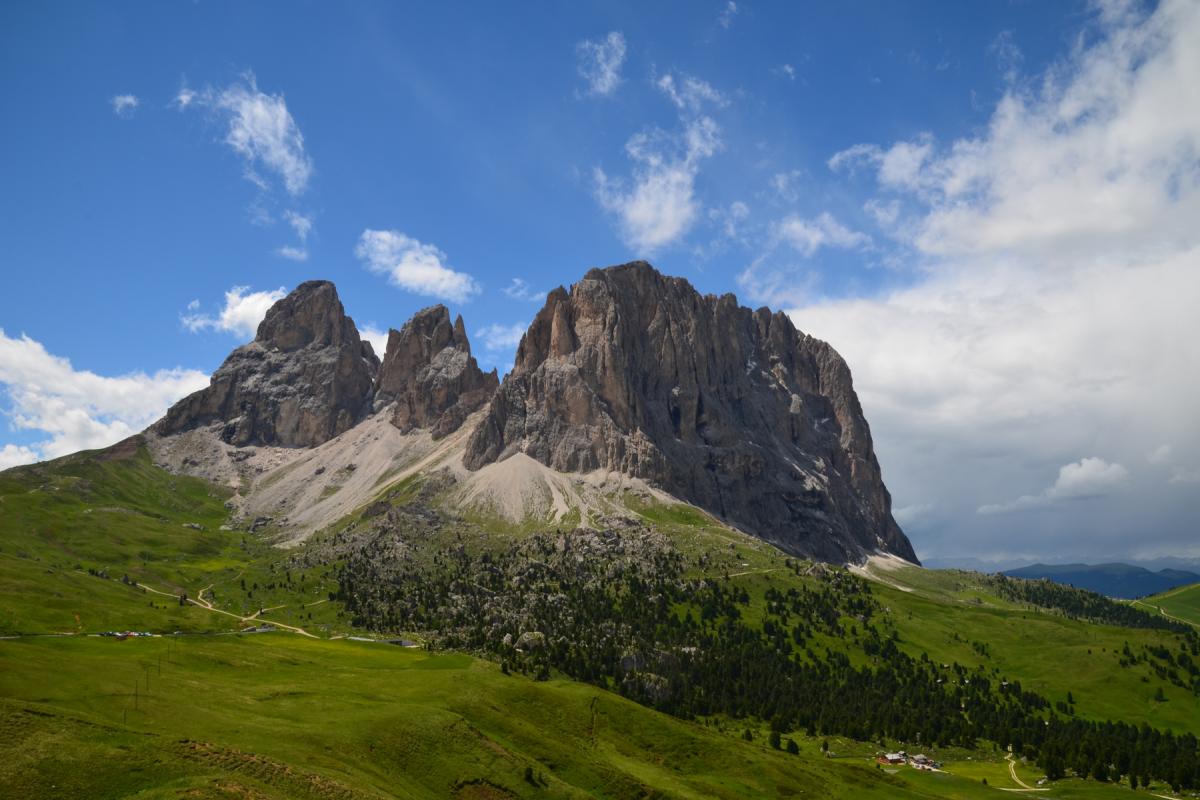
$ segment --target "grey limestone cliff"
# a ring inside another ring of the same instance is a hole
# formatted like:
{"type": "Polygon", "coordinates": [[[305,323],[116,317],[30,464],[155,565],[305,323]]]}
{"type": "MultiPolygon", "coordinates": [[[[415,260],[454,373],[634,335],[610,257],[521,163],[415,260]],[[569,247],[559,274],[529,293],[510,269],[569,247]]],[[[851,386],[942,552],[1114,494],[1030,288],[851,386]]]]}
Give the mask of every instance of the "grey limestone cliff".
{"type": "Polygon", "coordinates": [[[881,479],[870,433],[844,361],[828,344],[798,331],[785,313],[739,306],[734,295],[702,296],[685,279],[665,277],[642,261],[589,272],[568,291],[560,288],[551,293],[520,344],[513,371],[507,375],[467,445],[463,463],[471,470],[522,452],[559,471],[611,470],[637,476],[797,555],[838,562],[852,561],[881,550],[915,562],[915,552],[891,515],[891,498],[881,479]]]}

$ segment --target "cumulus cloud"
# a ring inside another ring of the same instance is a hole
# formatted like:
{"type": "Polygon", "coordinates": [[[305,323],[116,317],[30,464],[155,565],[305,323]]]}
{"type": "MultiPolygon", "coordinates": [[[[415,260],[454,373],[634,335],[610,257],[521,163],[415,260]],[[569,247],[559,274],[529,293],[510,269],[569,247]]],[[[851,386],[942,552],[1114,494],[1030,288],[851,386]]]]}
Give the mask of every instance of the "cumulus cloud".
{"type": "Polygon", "coordinates": [[[0,471],[8,469],[12,467],[36,462],[39,458],[37,451],[26,446],[7,444],[0,448],[0,471]]]}
{"type": "Polygon", "coordinates": [[[797,72],[796,69],[792,64],[786,63],[778,66],[772,69],[771,72],[776,75],[785,78],[790,81],[795,81],[797,72]]]}
{"type": "Polygon", "coordinates": [[[544,301],[547,293],[544,291],[533,291],[523,278],[513,278],[509,286],[503,289],[504,294],[510,298],[516,300],[538,303],[544,301]]]}
{"type": "Polygon", "coordinates": [[[305,151],[302,133],[290,112],[282,94],[268,94],[260,91],[253,73],[247,73],[243,80],[221,89],[191,90],[185,87],[176,95],[175,105],[182,110],[195,106],[209,109],[218,115],[227,127],[225,143],[244,160],[246,178],[265,190],[269,185],[262,172],[273,173],[282,183],[288,193],[296,197],[304,192],[313,172],[313,163],[305,151]]]}
{"type": "Polygon", "coordinates": [[[577,68],[579,75],[588,83],[588,94],[596,96],[611,96],[621,83],[620,71],[626,55],[626,42],[621,32],[612,31],[600,40],[584,40],[576,45],[577,68]]]}
{"type": "Polygon", "coordinates": [[[395,230],[368,230],[363,231],[354,254],[373,272],[387,276],[392,284],[407,291],[455,302],[465,302],[480,291],[479,285],[471,275],[451,269],[447,264],[447,255],[434,245],[421,242],[395,230]]]}
{"type": "Polygon", "coordinates": [[[516,348],[528,327],[528,323],[515,323],[510,325],[492,324],[479,329],[475,334],[488,352],[497,352],[510,351],[516,348]]]}
{"type": "Polygon", "coordinates": [[[789,215],[777,224],[775,233],[777,237],[788,244],[803,256],[811,256],[821,247],[830,247],[844,249],[856,249],[867,245],[870,241],[869,237],[862,233],[850,229],[841,224],[826,211],[814,218],[808,219],[795,215],[789,215]]]}
{"type": "Polygon", "coordinates": [[[215,316],[199,312],[199,300],[194,300],[189,304],[187,312],[181,315],[181,322],[186,329],[194,333],[207,330],[229,333],[248,339],[253,338],[259,325],[271,306],[287,294],[283,286],[275,290],[252,291],[247,286],[234,286],[225,293],[223,306],[215,316]]]}
{"type": "MultiPolygon", "coordinates": [[[[1108,458],[1123,464],[1140,462],[1156,444],[1169,440],[1176,463],[1200,463],[1200,425],[1192,407],[1200,389],[1200,325],[1195,310],[1200,288],[1200,94],[1199,5],[1168,0],[1152,10],[1095,19],[1091,35],[1029,89],[1010,85],[981,133],[943,144],[925,136],[888,145],[861,144],[832,157],[831,166],[849,176],[856,165],[875,177],[875,203],[900,248],[911,255],[908,285],[872,297],[808,299],[790,312],[800,328],[831,342],[848,360],[872,428],[886,478],[899,506],[934,503],[946,510],[945,523],[920,532],[917,549],[956,548],[977,554],[1000,536],[999,516],[975,513],[999,496],[1031,496],[1025,503],[1053,503],[1060,493],[1039,495],[1026,486],[1030,469],[1052,469],[1103,443],[1108,458]]],[[[1071,505],[1071,514],[1035,515],[1002,533],[1008,547],[1050,556],[1074,545],[1090,557],[1130,553],[1129,530],[1146,531],[1161,549],[1182,545],[1184,522],[1200,513],[1200,499],[1177,483],[1132,474],[1121,497],[1071,505]]]]}
{"type": "Polygon", "coordinates": [[[119,117],[127,118],[132,117],[140,103],[139,98],[131,94],[120,94],[112,97],[110,101],[114,114],[119,117]]]}
{"type": "Polygon", "coordinates": [[[923,134],[912,142],[898,142],[885,150],[876,145],[860,143],[834,154],[827,162],[829,168],[835,171],[845,169],[851,171],[860,166],[866,165],[875,168],[881,185],[892,189],[921,190],[931,177],[922,173],[922,169],[931,157],[933,149],[933,139],[927,134],[923,134]]]}
{"type": "Polygon", "coordinates": [[[30,461],[58,457],[78,450],[104,447],[138,432],[160,417],[171,404],[182,397],[207,385],[208,376],[200,371],[177,368],[159,371],[151,375],[141,372],[112,377],[75,369],[67,359],[49,354],[42,344],[24,335],[12,339],[0,328],[0,382],[6,390],[10,406],[7,412],[11,423],[16,429],[42,432],[47,438],[30,446],[6,444],[0,452],[0,468],[30,461]]]}
{"type": "Polygon", "coordinates": [[[1099,458],[1090,457],[1062,466],[1054,484],[1036,495],[1023,495],[1014,500],[998,504],[989,504],[978,507],[978,514],[1000,514],[1033,509],[1046,508],[1064,501],[1101,497],[1127,484],[1129,480],[1129,471],[1120,464],[1108,462],[1099,458]]]}
{"type": "Polygon", "coordinates": [[[631,248],[648,255],[682,238],[692,226],[701,210],[696,195],[695,184],[702,162],[716,153],[722,146],[719,127],[711,117],[700,112],[706,104],[723,105],[726,101],[722,95],[705,82],[691,77],[666,75],[656,85],[679,110],[682,130],[669,133],[655,127],[635,134],[626,144],[626,154],[634,164],[631,179],[610,178],[600,167],[594,170],[597,198],[603,208],[617,218],[622,238],[631,248]]]}

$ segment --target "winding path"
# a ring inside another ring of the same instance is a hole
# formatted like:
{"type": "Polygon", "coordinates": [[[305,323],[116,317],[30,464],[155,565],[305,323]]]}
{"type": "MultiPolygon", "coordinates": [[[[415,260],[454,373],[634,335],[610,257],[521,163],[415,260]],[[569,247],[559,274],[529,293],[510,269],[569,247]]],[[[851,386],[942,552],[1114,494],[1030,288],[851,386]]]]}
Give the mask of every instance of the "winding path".
{"type": "MultiPolygon", "coordinates": [[[[1200,628],[1200,625],[1190,620],[1177,617],[1162,610],[1161,607],[1146,603],[1137,599],[1130,601],[1136,605],[1140,605],[1152,610],[1154,612],[1169,619],[1200,628]]],[[[1161,596],[1164,597],[1169,596],[1169,594],[1161,596]]],[[[1184,588],[1190,588],[1190,586],[1185,586],[1184,588]]]]}
{"type": "Polygon", "coordinates": [[[1043,792],[1050,791],[1050,788],[1029,786],[1017,775],[1016,768],[1016,763],[1011,752],[1004,757],[1008,763],[1010,775],[1013,781],[1022,788],[1016,788],[996,787],[1003,791],[1022,793],[1029,792],[1043,792]]]}
{"type": "MultiPolygon", "coordinates": [[[[188,597],[188,602],[208,611],[232,617],[244,623],[255,622],[263,622],[307,637],[316,639],[320,638],[299,627],[293,626],[287,624],[259,618],[260,611],[250,616],[244,616],[215,608],[210,602],[188,597]]],[[[160,595],[177,599],[181,595],[161,591],[139,581],[138,586],[150,592],[160,595]]],[[[275,610],[284,606],[279,606],[268,610],[275,610]]],[[[202,589],[201,593],[206,590],[202,589]]]]}

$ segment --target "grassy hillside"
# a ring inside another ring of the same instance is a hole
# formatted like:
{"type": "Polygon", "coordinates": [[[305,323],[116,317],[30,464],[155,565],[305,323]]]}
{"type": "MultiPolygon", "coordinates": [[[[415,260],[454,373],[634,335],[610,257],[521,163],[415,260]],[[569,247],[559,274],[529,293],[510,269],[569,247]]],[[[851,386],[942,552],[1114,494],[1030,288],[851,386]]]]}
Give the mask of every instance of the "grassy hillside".
{"type": "MultiPolygon", "coordinates": [[[[120,641],[77,638],[4,642],[0,675],[1,785],[8,796],[36,797],[153,795],[199,797],[577,797],[592,796],[747,797],[800,795],[834,797],[920,797],[925,793],[873,768],[868,759],[834,760],[791,755],[699,725],[677,720],[571,680],[540,682],[502,674],[494,664],[455,654],[434,655],[383,644],[320,641],[274,634],[238,637],[184,637],[120,641]]],[[[949,781],[961,797],[982,796],[972,780],[949,781]]]]}
{"type": "Polygon", "coordinates": [[[1184,621],[1196,626],[1200,626],[1200,582],[1188,586],[1180,587],[1136,601],[1137,606],[1151,610],[1156,610],[1165,616],[1184,621]]]}
{"type": "Polygon", "coordinates": [[[224,530],[228,490],[195,478],[173,475],[154,467],[146,450],[133,444],[98,453],[82,453],[47,463],[0,472],[0,584],[5,588],[0,607],[0,634],[35,632],[94,632],[117,629],[208,631],[244,628],[236,617],[210,613],[191,603],[180,604],[178,596],[215,598],[217,607],[242,617],[256,614],[260,608],[286,607],[259,615],[264,619],[325,630],[338,626],[336,610],[325,602],[334,586],[322,572],[309,569],[245,531],[224,530]]]}
{"type": "MultiPolygon", "coordinates": [[[[0,787],[7,796],[336,798],[507,797],[710,797],[981,798],[1006,796],[1015,787],[1002,753],[947,752],[947,772],[923,773],[907,768],[878,769],[873,763],[876,746],[832,738],[827,758],[818,740],[800,738],[801,752],[796,756],[768,747],[765,729],[750,743],[741,738],[742,725],[689,724],[586,685],[562,680],[540,682],[501,673],[495,664],[456,654],[431,654],[383,644],[314,640],[280,633],[225,637],[186,636],[120,641],[85,637],[0,642],[0,787]]],[[[1128,789],[1065,780],[1048,797],[1123,797],[1128,789]]],[[[1017,775],[1032,784],[1041,772],[1022,766],[1017,775]]]]}
{"type": "MultiPolygon", "coordinates": [[[[573,682],[556,666],[543,681],[501,671],[498,650],[466,635],[387,624],[379,632],[467,648],[475,654],[424,652],[339,637],[378,633],[354,626],[355,612],[336,598],[349,569],[382,568],[366,587],[403,577],[399,598],[424,589],[433,605],[471,596],[458,571],[473,563],[498,577],[503,569],[525,570],[566,539],[428,510],[445,486],[411,479],[303,547],[281,552],[250,531],[228,529],[224,490],[154,468],[144,450],[127,445],[99,456],[86,454],[0,473],[0,630],[8,634],[86,633],[131,629],[220,635],[271,622],[287,632],[154,638],[30,637],[0,641],[1,793],[25,796],[313,796],[322,797],[695,796],[991,797],[1045,774],[1033,764],[1010,765],[994,741],[963,747],[864,736],[861,742],[801,726],[780,732],[799,747],[795,756],[772,749],[767,720],[708,713],[688,722],[620,698],[614,681],[573,682]],[[927,751],[947,764],[943,773],[876,767],[873,757],[881,747],[927,751]]],[[[645,523],[647,533],[613,541],[618,563],[638,562],[627,543],[645,540],[652,569],[636,578],[647,593],[656,579],[721,588],[717,596],[748,630],[766,632],[790,616],[778,599],[796,591],[832,604],[823,623],[809,625],[804,646],[816,665],[835,652],[851,669],[875,669],[872,636],[889,640],[905,655],[937,664],[950,686],[967,674],[1045,697],[1067,719],[1120,720],[1179,733],[1200,733],[1200,711],[1194,679],[1175,657],[1189,646],[1176,632],[1104,623],[1014,596],[985,575],[904,567],[873,570],[865,584],[845,571],[795,562],[769,545],[726,528],[692,507],[663,505],[630,495],[625,502],[645,523]],[[674,563],[678,580],[660,571],[674,563]]],[[[1093,781],[1056,781],[1050,797],[1108,797],[1129,791],[1093,781]]],[[[701,619],[707,610],[687,588],[669,613],[701,619]]],[[[1183,618],[1195,594],[1181,592],[1161,600],[1183,618]]]]}

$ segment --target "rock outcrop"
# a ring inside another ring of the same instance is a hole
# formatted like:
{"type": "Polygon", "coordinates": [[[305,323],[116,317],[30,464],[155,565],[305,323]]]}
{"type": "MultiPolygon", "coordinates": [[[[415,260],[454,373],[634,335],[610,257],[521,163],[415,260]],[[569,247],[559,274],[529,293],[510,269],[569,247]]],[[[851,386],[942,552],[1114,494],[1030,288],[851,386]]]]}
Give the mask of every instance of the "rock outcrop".
{"type": "Polygon", "coordinates": [[[333,284],[327,281],[305,282],[271,308],[259,326],[255,340],[234,350],[212,377],[209,386],[177,402],[153,428],[163,436],[219,421],[224,424],[219,437],[229,444],[240,446],[254,444],[305,447],[317,446],[354,426],[370,412],[374,378],[381,366],[370,345],[362,341],[352,320],[346,315],[333,284]]]}
{"type": "Polygon", "coordinates": [[[912,546],[891,516],[891,499],[882,481],[869,430],[844,361],[828,344],[799,332],[784,313],[740,307],[733,295],[702,296],[684,279],[664,277],[643,261],[587,273],[569,292],[560,288],[551,293],[520,344],[513,371],[507,375],[467,445],[463,464],[471,470],[522,452],[559,471],[611,470],[637,476],[797,555],[837,562],[855,561],[872,552],[885,551],[916,562],[912,546]]]}
{"type": "Polygon", "coordinates": [[[458,429],[469,415],[487,403],[499,384],[496,372],[483,373],[472,355],[461,315],[452,324],[446,306],[438,305],[420,311],[399,330],[390,330],[386,353],[376,383],[374,406],[378,410],[395,401],[392,423],[404,433],[415,428],[428,429],[437,440],[458,429]]]}

